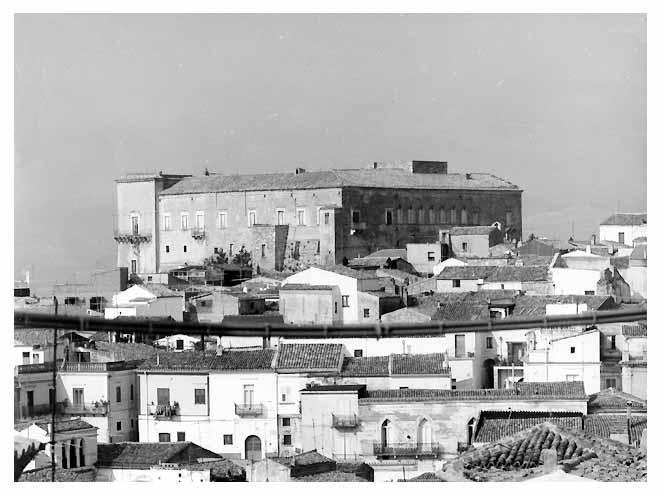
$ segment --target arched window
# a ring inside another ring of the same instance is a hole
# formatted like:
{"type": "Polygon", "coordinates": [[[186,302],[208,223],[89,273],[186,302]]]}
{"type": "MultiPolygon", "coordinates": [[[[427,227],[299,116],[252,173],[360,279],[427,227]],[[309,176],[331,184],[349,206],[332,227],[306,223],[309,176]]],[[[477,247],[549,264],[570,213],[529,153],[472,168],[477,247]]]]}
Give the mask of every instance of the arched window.
{"type": "Polygon", "coordinates": [[[68,469],[67,450],[66,445],[63,443],[61,446],[61,465],[63,469],[68,469]]]}
{"type": "Polygon", "coordinates": [[[259,460],[262,458],[261,445],[261,441],[259,437],[254,435],[251,435],[246,438],[245,443],[245,455],[246,459],[251,460],[259,460]]]}
{"type": "Polygon", "coordinates": [[[85,448],[84,443],[84,439],[81,438],[79,441],[79,453],[78,458],[80,467],[84,467],[85,465],[85,457],[84,450],[85,448]]]}
{"type": "Polygon", "coordinates": [[[69,463],[70,461],[70,468],[76,468],[78,467],[77,460],[77,448],[75,440],[71,440],[69,444],[70,458],[69,463]]]}
{"type": "Polygon", "coordinates": [[[389,437],[391,425],[391,422],[387,419],[386,418],[381,425],[381,444],[383,447],[387,447],[389,442],[389,437]]]}
{"type": "Polygon", "coordinates": [[[417,433],[417,442],[420,447],[425,448],[430,448],[432,442],[431,423],[426,418],[422,418],[418,424],[417,433]]]}

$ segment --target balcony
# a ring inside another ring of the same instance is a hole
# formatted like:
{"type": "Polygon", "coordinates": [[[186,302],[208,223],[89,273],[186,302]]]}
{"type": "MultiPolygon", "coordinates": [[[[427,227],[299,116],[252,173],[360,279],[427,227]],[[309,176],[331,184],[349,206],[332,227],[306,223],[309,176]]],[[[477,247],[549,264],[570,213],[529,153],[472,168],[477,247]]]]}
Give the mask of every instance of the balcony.
{"type": "Polygon", "coordinates": [[[107,402],[79,403],[74,403],[72,404],[65,402],[62,408],[62,413],[66,414],[88,416],[107,415],[108,411],[108,406],[107,402]]]}
{"type": "Polygon", "coordinates": [[[191,231],[191,235],[194,239],[199,240],[201,240],[205,238],[206,234],[206,232],[204,228],[193,228],[191,231]]]}
{"type": "Polygon", "coordinates": [[[441,456],[442,450],[439,443],[394,443],[390,444],[374,443],[373,448],[374,455],[380,457],[384,456],[401,457],[413,457],[417,458],[424,457],[430,457],[437,458],[441,456]]]}
{"type": "Polygon", "coordinates": [[[249,417],[251,416],[255,417],[263,415],[263,404],[259,403],[260,404],[235,404],[235,414],[239,416],[245,417],[249,417]]]}
{"type": "Polygon", "coordinates": [[[359,423],[358,420],[357,415],[338,415],[332,414],[332,427],[339,429],[349,429],[357,427],[359,423]]]}
{"type": "Polygon", "coordinates": [[[515,367],[515,368],[524,366],[523,361],[524,360],[514,359],[515,360],[509,359],[499,359],[494,361],[494,366],[499,367],[515,367]]]}
{"type": "Polygon", "coordinates": [[[155,418],[170,418],[179,415],[179,406],[176,402],[172,405],[156,405],[152,413],[155,418]]]}
{"type": "Polygon", "coordinates": [[[138,230],[114,230],[114,237],[115,241],[119,243],[138,244],[148,242],[150,242],[152,238],[152,233],[141,232],[138,230]]]}
{"type": "MultiPolygon", "coordinates": [[[[40,404],[31,406],[25,405],[21,405],[19,409],[14,411],[15,421],[50,415],[52,414],[52,409],[50,404],[40,404]]],[[[57,402],[55,406],[56,415],[63,413],[64,402],[57,402]]]]}

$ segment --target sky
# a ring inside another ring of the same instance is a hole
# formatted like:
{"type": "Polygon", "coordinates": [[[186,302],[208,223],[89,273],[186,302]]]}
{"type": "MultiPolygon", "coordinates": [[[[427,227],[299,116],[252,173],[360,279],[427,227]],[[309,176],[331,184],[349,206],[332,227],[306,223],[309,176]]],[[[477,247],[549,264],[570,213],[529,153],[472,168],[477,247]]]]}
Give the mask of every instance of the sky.
{"type": "Polygon", "coordinates": [[[34,287],[40,289],[116,264],[116,247],[112,236],[116,178],[128,172],[145,171],[202,174],[205,168],[227,174],[359,167],[378,161],[447,160],[449,172],[490,172],[523,188],[524,238],[531,233],[562,239],[587,239],[612,212],[646,212],[646,20],[644,15],[587,15],[329,14],[41,15],[15,16],[15,82],[14,269],[17,280],[30,268],[34,287]]]}

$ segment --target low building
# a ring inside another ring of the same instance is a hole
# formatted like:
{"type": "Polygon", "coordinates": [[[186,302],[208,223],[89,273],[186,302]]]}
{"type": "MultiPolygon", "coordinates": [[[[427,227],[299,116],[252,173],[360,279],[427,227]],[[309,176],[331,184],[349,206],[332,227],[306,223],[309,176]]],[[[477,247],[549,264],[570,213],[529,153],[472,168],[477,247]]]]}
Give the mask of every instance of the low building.
{"type": "Polygon", "coordinates": [[[435,242],[430,243],[406,243],[407,260],[413,267],[416,272],[422,275],[432,275],[434,266],[450,257],[449,246],[447,243],[435,242]]]}
{"type": "Polygon", "coordinates": [[[441,292],[466,292],[479,290],[485,280],[495,269],[495,267],[483,266],[450,266],[444,268],[436,277],[436,291],[441,292]]]}
{"type": "Polygon", "coordinates": [[[167,286],[156,284],[144,284],[142,285],[135,285],[113,296],[112,304],[105,307],[105,318],[114,319],[121,316],[132,317],[168,317],[178,321],[182,320],[185,309],[183,293],[170,290],[167,286]]]}
{"type": "Polygon", "coordinates": [[[194,296],[189,299],[188,310],[193,321],[209,323],[220,323],[228,315],[239,315],[239,297],[244,294],[239,291],[213,291],[206,291],[194,296]]]}
{"type": "Polygon", "coordinates": [[[612,215],[600,224],[599,237],[601,241],[611,241],[620,243],[629,246],[633,246],[634,239],[647,236],[647,213],[617,213],[612,215]]]}
{"type": "Polygon", "coordinates": [[[623,346],[622,357],[620,364],[622,372],[622,391],[644,399],[647,398],[647,325],[641,323],[634,325],[622,325],[623,346]]]}
{"type": "Polygon", "coordinates": [[[503,233],[499,230],[497,226],[465,226],[463,227],[454,227],[450,229],[450,240],[453,256],[458,258],[467,257],[490,257],[490,248],[503,242],[503,233]]]}
{"type": "Polygon", "coordinates": [[[193,336],[181,334],[174,334],[154,341],[154,344],[159,347],[163,348],[168,351],[182,352],[195,350],[197,345],[202,339],[198,336],[193,336]]]}
{"type": "Polygon", "coordinates": [[[348,263],[348,267],[358,270],[362,270],[375,271],[379,269],[392,269],[397,270],[411,274],[415,273],[413,265],[407,261],[406,256],[407,256],[406,249],[383,249],[375,252],[364,257],[351,259],[348,263]]]}
{"type": "Polygon", "coordinates": [[[342,322],[342,305],[343,299],[339,286],[329,285],[315,285],[290,283],[283,285],[280,289],[279,309],[286,323],[295,324],[338,324],[342,322]]]}

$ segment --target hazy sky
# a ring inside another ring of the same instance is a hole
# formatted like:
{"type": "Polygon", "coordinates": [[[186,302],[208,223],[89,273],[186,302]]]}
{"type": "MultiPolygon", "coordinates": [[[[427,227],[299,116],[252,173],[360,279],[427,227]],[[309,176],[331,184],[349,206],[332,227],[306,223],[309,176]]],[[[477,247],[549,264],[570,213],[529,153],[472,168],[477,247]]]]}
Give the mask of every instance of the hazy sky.
{"type": "Polygon", "coordinates": [[[576,237],[586,238],[610,212],[646,210],[646,21],[641,15],[89,15],[17,15],[15,22],[15,275],[30,266],[38,288],[95,268],[114,267],[117,258],[112,237],[115,179],[130,170],[201,174],[205,167],[223,173],[289,171],[300,165],[309,169],[354,168],[378,161],[421,159],[448,160],[450,172],[491,172],[523,187],[524,237],[531,232],[568,239],[573,221],[576,237]]]}

